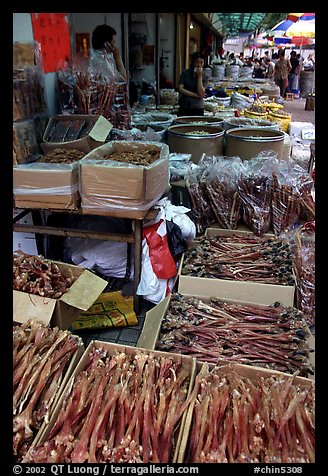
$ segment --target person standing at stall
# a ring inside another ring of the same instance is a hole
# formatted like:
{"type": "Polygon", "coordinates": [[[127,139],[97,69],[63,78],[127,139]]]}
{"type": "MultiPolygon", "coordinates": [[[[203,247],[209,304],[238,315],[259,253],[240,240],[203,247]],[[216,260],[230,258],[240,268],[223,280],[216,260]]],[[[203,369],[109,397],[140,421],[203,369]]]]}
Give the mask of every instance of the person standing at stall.
{"type": "Polygon", "coordinates": [[[180,76],[178,86],[178,91],[180,94],[178,116],[204,116],[204,98],[206,94],[207,81],[203,74],[204,60],[199,52],[194,52],[191,58],[191,63],[190,68],[183,70],[180,76]]]}
{"type": "Polygon", "coordinates": [[[127,73],[125,68],[123,64],[122,58],[119,50],[115,44],[116,36],[117,33],[115,29],[110,26],[106,24],[102,24],[97,26],[94,30],[92,34],[92,48],[95,50],[101,51],[112,55],[115,62],[116,68],[124,80],[127,81],[127,73]]]}
{"type": "Polygon", "coordinates": [[[293,50],[290,55],[291,70],[290,71],[288,78],[288,85],[286,91],[291,93],[298,89],[298,80],[300,72],[300,63],[297,57],[297,54],[295,50],[293,50]]]}
{"type": "Polygon", "coordinates": [[[281,49],[278,52],[278,59],[275,65],[275,69],[274,78],[275,84],[279,87],[280,91],[280,97],[284,98],[287,85],[288,77],[292,67],[289,59],[285,59],[285,50],[281,49]]]}
{"type": "Polygon", "coordinates": [[[273,81],[274,79],[275,67],[275,63],[269,58],[271,57],[264,57],[264,61],[266,68],[266,77],[270,80],[268,81],[273,81]]]}

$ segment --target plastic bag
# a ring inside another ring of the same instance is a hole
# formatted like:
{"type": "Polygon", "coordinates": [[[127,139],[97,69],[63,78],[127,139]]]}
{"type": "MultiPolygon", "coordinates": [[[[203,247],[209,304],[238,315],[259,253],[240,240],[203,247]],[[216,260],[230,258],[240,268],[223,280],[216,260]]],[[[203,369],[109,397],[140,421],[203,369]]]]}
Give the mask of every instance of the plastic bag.
{"type": "Polygon", "coordinates": [[[214,213],[218,223],[221,228],[230,229],[236,229],[241,216],[241,200],[238,193],[237,184],[238,180],[241,176],[245,168],[244,164],[239,157],[229,157],[222,156],[216,157],[215,163],[213,160],[213,165],[209,165],[204,171],[201,177],[201,182],[209,203],[214,213]]]}
{"type": "Polygon", "coordinates": [[[308,325],[312,327],[315,323],[315,224],[312,222],[302,226],[298,226],[288,230],[285,234],[285,240],[289,243],[292,254],[293,265],[293,269],[296,279],[296,307],[303,312],[308,325]]]}
{"type": "MultiPolygon", "coordinates": [[[[64,88],[60,86],[61,94],[61,98],[68,94],[69,98],[71,113],[80,114],[91,114],[102,115],[108,118],[113,107],[118,82],[121,82],[122,78],[116,68],[113,56],[109,54],[91,50],[90,56],[86,58],[81,54],[77,54],[73,56],[70,62],[62,63],[57,70],[57,75],[60,82],[64,88]]],[[[67,104],[62,104],[62,109],[67,111],[67,104]]]]}
{"type": "Polygon", "coordinates": [[[146,226],[143,229],[143,238],[146,238],[149,249],[149,255],[153,270],[157,277],[161,279],[168,279],[176,275],[177,271],[175,262],[169,249],[166,225],[166,220],[160,220],[159,222],[152,225],[146,226]]]}
{"type": "Polygon", "coordinates": [[[149,250],[149,246],[145,237],[142,241],[142,263],[140,281],[137,288],[136,295],[145,295],[154,293],[158,291],[159,287],[159,281],[155,273],[154,273],[150,259],[149,250]]]}
{"type": "Polygon", "coordinates": [[[174,280],[172,278],[168,280],[166,279],[159,279],[154,272],[151,261],[149,251],[149,246],[145,237],[142,242],[142,264],[140,281],[137,288],[136,294],[141,295],[147,300],[154,303],[157,303],[164,299],[173,287],[174,280]]]}
{"type": "Polygon", "coordinates": [[[314,203],[311,194],[312,178],[296,163],[291,159],[287,161],[272,161],[271,165],[272,171],[272,202],[271,206],[272,210],[272,221],[274,233],[278,235],[285,229],[297,223],[304,208],[304,217],[311,220],[314,219],[314,203]]]}
{"type": "Polygon", "coordinates": [[[180,227],[172,221],[166,221],[167,232],[168,238],[168,244],[170,251],[174,259],[180,258],[182,254],[187,248],[187,243],[183,237],[180,227]]]}
{"type": "Polygon", "coordinates": [[[174,181],[178,180],[183,179],[188,172],[190,165],[192,164],[191,159],[192,154],[184,153],[176,153],[174,152],[169,154],[170,177],[170,181],[174,181]]]}
{"type": "Polygon", "coordinates": [[[245,162],[245,168],[244,172],[239,179],[237,183],[238,192],[242,203],[242,213],[245,224],[257,235],[261,235],[267,232],[271,225],[271,179],[267,172],[261,170],[267,162],[270,153],[260,154],[255,158],[245,162]]]}
{"type": "Polygon", "coordinates": [[[211,225],[215,223],[216,219],[213,211],[211,207],[203,190],[200,180],[201,174],[203,170],[199,165],[196,169],[194,168],[189,170],[185,178],[186,185],[192,205],[192,209],[190,215],[196,226],[196,230],[197,234],[203,234],[207,228],[211,225]]]}
{"type": "Polygon", "coordinates": [[[70,260],[76,265],[87,269],[91,269],[104,276],[114,278],[123,278],[128,276],[131,280],[134,274],[133,259],[128,263],[128,247],[127,243],[104,241],[86,238],[67,238],[64,243],[66,259],[70,260]]]}
{"type": "Polygon", "coordinates": [[[169,221],[173,221],[180,228],[183,239],[187,241],[192,241],[196,236],[196,227],[194,223],[187,214],[190,212],[190,209],[183,206],[179,206],[173,205],[168,197],[165,197],[157,202],[156,207],[162,209],[157,216],[156,221],[158,221],[161,219],[165,219],[169,221]]]}

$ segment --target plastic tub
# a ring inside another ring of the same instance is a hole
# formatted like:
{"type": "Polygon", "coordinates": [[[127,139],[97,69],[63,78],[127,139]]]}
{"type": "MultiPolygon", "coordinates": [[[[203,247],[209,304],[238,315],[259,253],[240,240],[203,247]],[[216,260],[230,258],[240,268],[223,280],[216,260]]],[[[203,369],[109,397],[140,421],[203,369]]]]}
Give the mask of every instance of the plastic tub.
{"type": "Polygon", "coordinates": [[[227,118],[224,122],[223,126],[225,130],[242,127],[254,127],[262,129],[263,128],[267,128],[273,130],[279,130],[279,125],[268,120],[257,119],[253,119],[244,117],[230,117],[232,118],[227,118]]]}
{"type": "Polygon", "coordinates": [[[213,116],[179,116],[174,119],[173,124],[173,125],[190,124],[214,125],[214,126],[223,127],[223,120],[224,119],[213,116]]]}
{"type": "Polygon", "coordinates": [[[225,156],[239,156],[243,160],[248,160],[253,158],[258,155],[261,151],[268,150],[272,150],[277,153],[278,159],[283,159],[284,151],[284,139],[285,137],[283,132],[274,130],[250,127],[241,127],[237,128],[229,129],[225,131],[225,156]]]}
{"type": "Polygon", "coordinates": [[[169,146],[170,152],[185,153],[191,154],[191,160],[197,164],[204,153],[209,156],[216,155],[222,155],[224,146],[224,128],[212,125],[196,125],[182,124],[180,125],[173,125],[168,128],[167,133],[167,143],[169,146]],[[197,134],[197,132],[201,132],[203,134],[197,134]]]}
{"type": "Polygon", "coordinates": [[[143,114],[136,114],[132,115],[132,126],[137,128],[143,131],[147,130],[148,127],[150,127],[156,131],[163,131],[172,124],[174,117],[173,115],[166,113],[153,111],[155,112],[150,112],[143,114]]]}

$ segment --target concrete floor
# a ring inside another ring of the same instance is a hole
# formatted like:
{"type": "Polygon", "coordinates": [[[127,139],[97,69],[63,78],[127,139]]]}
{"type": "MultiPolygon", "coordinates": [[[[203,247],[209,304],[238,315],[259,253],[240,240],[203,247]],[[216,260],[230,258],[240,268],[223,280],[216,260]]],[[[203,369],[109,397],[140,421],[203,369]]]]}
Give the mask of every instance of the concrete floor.
{"type": "Polygon", "coordinates": [[[306,98],[298,98],[291,101],[287,101],[285,100],[283,105],[284,107],[284,111],[293,115],[291,121],[296,122],[310,122],[315,125],[315,110],[311,111],[305,110],[306,98]]]}

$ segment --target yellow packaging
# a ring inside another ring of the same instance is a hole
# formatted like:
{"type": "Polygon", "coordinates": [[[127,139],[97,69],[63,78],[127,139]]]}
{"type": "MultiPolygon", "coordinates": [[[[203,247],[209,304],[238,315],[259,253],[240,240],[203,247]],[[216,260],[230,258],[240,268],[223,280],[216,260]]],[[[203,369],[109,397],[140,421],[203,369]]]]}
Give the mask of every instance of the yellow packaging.
{"type": "Polygon", "coordinates": [[[286,116],[286,115],[279,114],[279,112],[274,112],[272,111],[268,113],[268,119],[272,122],[274,122],[278,124],[281,130],[282,131],[288,133],[289,128],[291,120],[291,115],[286,116]]]}
{"type": "Polygon", "coordinates": [[[114,292],[104,293],[100,294],[96,301],[92,304],[88,310],[81,313],[71,325],[72,329],[76,330],[90,328],[97,328],[120,327],[138,324],[138,320],[133,308],[133,297],[131,296],[127,297],[122,295],[121,291],[116,291],[114,292]]]}
{"type": "Polygon", "coordinates": [[[262,113],[259,113],[254,111],[250,111],[246,109],[244,111],[244,116],[247,118],[265,119],[267,119],[267,114],[266,112],[262,113]]]}

